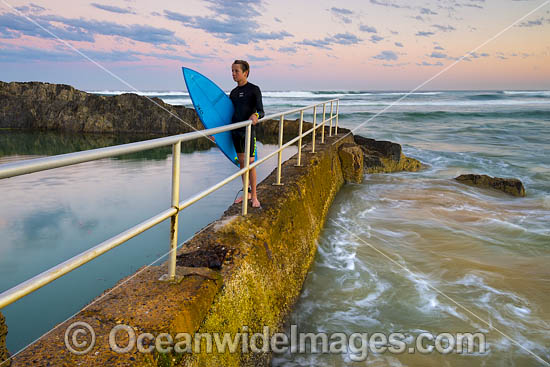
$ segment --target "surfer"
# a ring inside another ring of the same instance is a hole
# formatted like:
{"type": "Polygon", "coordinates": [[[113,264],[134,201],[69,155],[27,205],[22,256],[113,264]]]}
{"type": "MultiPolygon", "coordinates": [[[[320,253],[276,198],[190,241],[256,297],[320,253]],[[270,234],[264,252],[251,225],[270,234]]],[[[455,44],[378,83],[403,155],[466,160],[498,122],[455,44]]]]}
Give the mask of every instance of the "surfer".
{"type": "MultiPolygon", "coordinates": [[[[247,81],[250,71],[250,67],[247,61],[241,60],[235,60],[231,67],[233,80],[237,82],[237,86],[230,92],[230,98],[234,107],[234,113],[232,117],[232,123],[250,120],[252,121],[251,131],[250,152],[250,163],[254,162],[254,158],[256,154],[256,125],[259,119],[263,118],[264,114],[261,91],[259,87],[247,81]]],[[[241,169],[245,166],[245,148],[246,132],[245,127],[231,131],[232,137],[239,161],[241,169]]],[[[249,171],[251,191],[252,207],[260,207],[260,203],[257,197],[256,188],[257,180],[256,169],[254,168],[249,171]]],[[[235,200],[235,203],[242,203],[243,197],[242,196],[235,200]]]]}

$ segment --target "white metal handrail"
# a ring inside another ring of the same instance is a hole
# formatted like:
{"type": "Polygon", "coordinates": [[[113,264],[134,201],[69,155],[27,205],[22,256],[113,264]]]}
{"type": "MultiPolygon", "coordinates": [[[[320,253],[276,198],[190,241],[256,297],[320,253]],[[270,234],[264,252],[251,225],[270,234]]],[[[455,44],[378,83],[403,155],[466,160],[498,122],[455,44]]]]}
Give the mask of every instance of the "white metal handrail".
{"type": "MultiPolygon", "coordinates": [[[[171,217],[170,236],[170,253],[168,275],[164,278],[170,281],[176,281],[176,256],[178,229],[178,214],[182,210],[222,187],[243,174],[243,195],[248,192],[249,171],[277,154],[278,158],[276,186],[281,184],[282,151],[298,141],[298,161],[297,166],[301,166],[302,139],[312,132],[312,153],[315,153],[315,129],[322,127],[322,143],[324,143],[324,124],[330,121],[329,136],[332,136],[333,119],[336,119],[334,133],[337,134],[338,122],[339,99],[334,99],[307,106],[266,116],[258,121],[262,122],[279,117],[279,148],[265,157],[250,164],[249,159],[245,159],[245,167],[214,185],[179,203],[181,143],[210,135],[245,127],[246,131],[245,158],[250,156],[250,141],[252,121],[248,120],[226,126],[140,142],[59,155],[0,165],[0,179],[106,158],[172,145],[172,188],[171,207],[123,232],[67,260],[0,294],[0,309],[1,309],[125,242],[171,217]],[[283,145],[284,117],[300,112],[299,135],[283,145]],[[309,109],[313,109],[313,127],[303,134],[303,113],[309,109]],[[321,124],[316,126],[317,108],[323,104],[323,119],[321,124]],[[330,103],[330,118],[326,119],[325,113],[327,103],[330,103]],[[334,102],[337,106],[333,114],[334,102]]],[[[242,200],[242,214],[247,215],[248,200],[242,200]]]]}

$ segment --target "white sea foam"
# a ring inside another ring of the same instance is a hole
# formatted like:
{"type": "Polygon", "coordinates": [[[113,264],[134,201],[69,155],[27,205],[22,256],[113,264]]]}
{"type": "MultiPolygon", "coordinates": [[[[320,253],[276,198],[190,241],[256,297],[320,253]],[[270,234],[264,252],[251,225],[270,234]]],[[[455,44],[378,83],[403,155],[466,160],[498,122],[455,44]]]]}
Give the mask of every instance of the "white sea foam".
{"type": "Polygon", "coordinates": [[[381,299],[382,294],[387,290],[391,288],[391,286],[389,283],[379,280],[375,281],[375,290],[369,294],[364,298],[355,302],[355,305],[361,307],[371,307],[383,303],[381,299]]]}
{"type": "Polygon", "coordinates": [[[174,105],[192,105],[192,103],[191,99],[187,98],[181,99],[173,99],[161,98],[162,101],[169,104],[174,105]]]}
{"type": "Polygon", "coordinates": [[[534,95],[540,95],[549,96],[550,98],[550,91],[546,91],[540,90],[542,91],[503,91],[504,94],[511,95],[529,95],[527,96],[534,95]]]}
{"type": "Polygon", "coordinates": [[[398,106],[468,106],[483,106],[492,105],[496,106],[501,105],[512,105],[516,106],[523,105],[548,105],[548,101],[534,100],[503,100],[457,101],[402,101],[396,102],[397,98],[395,101],[358,101],[340,100],[339,105],[341,106],[387,106],[391,105],[398,106]]]}
{"type": "Polygon", "coordinates": [[[489,225],[492,225],[498,228],[505,229],[511,229],[523,231],[526,231],[526,229],[519,225],[506,221],[495,218],[488,218],[477,223],[478,226],[485,227],[489,225]]]}
{"type": "Polygon", "coordinates": [[[183,91],[137,91],[130,90],[126,91],[116,90],[103,90],[99,91],[86,91],[87,93],[98,94],[118,95],[128,93],[132,93],[144,96],[186,96],[190,95],[187,92],[183,91]]]}

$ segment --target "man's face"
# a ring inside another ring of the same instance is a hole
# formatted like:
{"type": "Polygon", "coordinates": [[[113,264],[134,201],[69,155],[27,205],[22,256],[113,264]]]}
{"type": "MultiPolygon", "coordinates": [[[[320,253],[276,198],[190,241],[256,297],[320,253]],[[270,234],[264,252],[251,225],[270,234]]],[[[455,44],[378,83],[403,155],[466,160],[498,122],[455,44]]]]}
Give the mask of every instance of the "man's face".
{"type": "Polygon", "coordinates": [[[232,70],[232,76],[234,81],[237,82],[237,83],[246,79],[246,75],[242,70],[241,65],[237,64],[233,64],[231,68],[232,70]]]}

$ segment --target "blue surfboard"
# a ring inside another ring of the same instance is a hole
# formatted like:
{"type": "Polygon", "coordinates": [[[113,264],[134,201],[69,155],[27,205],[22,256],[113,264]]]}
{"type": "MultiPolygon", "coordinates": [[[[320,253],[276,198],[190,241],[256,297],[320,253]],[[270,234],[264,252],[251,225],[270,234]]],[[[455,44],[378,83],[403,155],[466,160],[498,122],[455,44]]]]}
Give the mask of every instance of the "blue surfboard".
{"type": "MultiPolygon", "coordinates": [[[[234,110],[232,102],[225,92],[209,79],[203,75],[189,68],[182,67],[185,82],[194,107],[202,123],[206,129],[224,126],[231,123],[234,110]]],[[[213,136],[218,147],[229,160],[238,166],[239,162],[230,131],[219,133],[213,136]]],[[[257,150],[256,152],[256,161],[257,159],[257,150]]]]}

